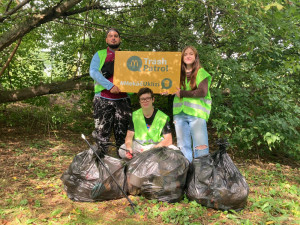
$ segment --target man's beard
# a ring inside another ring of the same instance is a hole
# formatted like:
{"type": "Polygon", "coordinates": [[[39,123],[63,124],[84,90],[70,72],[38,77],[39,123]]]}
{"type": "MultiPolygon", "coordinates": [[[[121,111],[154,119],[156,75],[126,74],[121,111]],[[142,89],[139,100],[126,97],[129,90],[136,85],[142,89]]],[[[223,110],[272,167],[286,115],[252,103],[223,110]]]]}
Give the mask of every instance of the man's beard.
{"type": "Polygon", "coordinates": [[[117,49],[120,45],[120,43],[116,44],[107,44],[109,48],[113,49],[117,49]]]}

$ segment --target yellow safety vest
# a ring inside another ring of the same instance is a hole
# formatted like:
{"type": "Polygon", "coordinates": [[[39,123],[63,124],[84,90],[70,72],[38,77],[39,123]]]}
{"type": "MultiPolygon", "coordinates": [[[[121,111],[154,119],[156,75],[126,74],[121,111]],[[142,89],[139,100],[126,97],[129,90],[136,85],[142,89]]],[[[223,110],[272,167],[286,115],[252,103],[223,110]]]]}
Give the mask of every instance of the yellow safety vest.
{"type": "MultiPolygon", "coordinates": [[[[197,87],[204,79],[208,78],[208,91],[206,96],[201,98],[197,97],[191,98],[193,97],[186,97],[180,98],[176,96],[174,97],[173,108],[173,115],[179,114],[182,111],[186,114],[197,117],[205,119],[207,121],[209,118],[211,109],[212,99],[211,97],[209,88],[211,83],[211,79],[212,79],[210,74],[202,68],[200,68],[197,73],[196,81],[197,87]]],[[[185,81],[186,86],[186,90],[191,90],[190,83],[191,82],[187,82],[187,78],[185,81]]]]}
{"type": "Polygon", "coordinates": [[[161,134],[162,130],[164,127],[166,123],[169,118],[166,114],[159,110],[157,112],[149,130],[147,128],[146,122],[141,108],[138,110],[133,112],[132,117],[133,122],[134,126],[134,139],[143,145],[152,144],[156,144],[160,142],[163,138],[161,134]]]}
{"type": "MultiPolygon", "coordinates": [[[[102,49],[104,50],[100,50],[97,52],[100,60],[100,65],[98,69],[100,72],[105,62],[105,60],[107,56],[107,49],[102,49]]],[[[105,89],[104,87],[95,81],[94,84],[94,89],[95,93],[98,93],[105,89]]]]}

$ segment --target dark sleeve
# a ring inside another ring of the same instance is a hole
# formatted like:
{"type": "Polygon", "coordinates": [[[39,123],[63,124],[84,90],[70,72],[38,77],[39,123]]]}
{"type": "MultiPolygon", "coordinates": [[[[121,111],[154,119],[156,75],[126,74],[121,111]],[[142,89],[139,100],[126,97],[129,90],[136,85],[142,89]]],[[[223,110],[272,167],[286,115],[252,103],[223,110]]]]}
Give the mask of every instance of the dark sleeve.
{"type": "Polygon", "coordinates": [[[128,125],[128,129],[126,129],[134,132],[134,125],[132,120],[132,116],[131,118],[128,125]]]}
{"type": "Polygon", "coordinates": [[[183,97],[205,97],[207,95],[208,87],[208,79],[206,78],[201,82],[200,83],[197,89],[189,91],[185,90],[180,90],[180,95],[181,99],[183,97]]]}
{"type": "Polygon", "coordinates": [[[164,135],[170,133],[171,133],[171,127],[169,122],[168,119],[163,129],[162,130],[162,135],[164,135]]]}

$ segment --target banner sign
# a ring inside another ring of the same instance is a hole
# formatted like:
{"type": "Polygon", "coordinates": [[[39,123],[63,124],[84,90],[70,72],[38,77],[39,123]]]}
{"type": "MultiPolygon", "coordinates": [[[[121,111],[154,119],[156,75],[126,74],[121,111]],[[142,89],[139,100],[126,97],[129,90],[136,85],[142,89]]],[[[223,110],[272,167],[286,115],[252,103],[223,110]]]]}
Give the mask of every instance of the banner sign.
{"type": "Polygon", "coordinates": [[[147,52],[125,51],[116,51],[115,53],[114,74],[113,83],[119,87],[122,92],[132,92],[137,93],[139,89],[143,87],[147,87],[151,89],[154,93],[158,93],[167,92],[171,94],[176,92],[180,85],[181,54],[180,52],[147,52]]]}

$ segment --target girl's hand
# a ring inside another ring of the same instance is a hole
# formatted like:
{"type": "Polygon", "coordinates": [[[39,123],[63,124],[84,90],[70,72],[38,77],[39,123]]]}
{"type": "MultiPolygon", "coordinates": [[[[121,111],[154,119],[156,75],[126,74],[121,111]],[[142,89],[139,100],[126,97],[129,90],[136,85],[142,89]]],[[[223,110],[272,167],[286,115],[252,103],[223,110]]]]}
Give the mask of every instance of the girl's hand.
{"type": "Polygon", "coordinates": [[[168,95],[168,94],[167,90],[166,92],[162,92],[161,95],[168,95]]]}
{"type": "Polygon", "coordinates": [[[176,96],[180,98],[180,89],[178,87],[177,90],[175,93],[176,96]]]}

